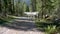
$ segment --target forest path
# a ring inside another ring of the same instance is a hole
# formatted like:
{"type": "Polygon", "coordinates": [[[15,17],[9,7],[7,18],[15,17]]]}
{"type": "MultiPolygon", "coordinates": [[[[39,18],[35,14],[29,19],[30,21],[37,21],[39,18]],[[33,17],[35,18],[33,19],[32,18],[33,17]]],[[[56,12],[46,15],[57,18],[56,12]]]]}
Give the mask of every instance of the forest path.
{"type": "Polygon", "coordinates": [[[23,19],[19,18],[17,18],[13,20],[11,24],[7,24],[3,26],[5,27],[0,26],[0,34],[44,34],[44,32],[38,31],[36,28],[34,21],[30,20],[32,19],[28,19],[24,18],[26,19],[22,18],[23,19]]]}

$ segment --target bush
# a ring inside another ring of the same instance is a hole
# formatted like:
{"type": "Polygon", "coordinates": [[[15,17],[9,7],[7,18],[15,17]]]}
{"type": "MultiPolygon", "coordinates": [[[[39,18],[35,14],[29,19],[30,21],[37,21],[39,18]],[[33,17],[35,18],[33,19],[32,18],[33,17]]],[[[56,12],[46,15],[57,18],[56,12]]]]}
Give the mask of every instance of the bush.
{"type": "Polygon", "coordinates": [[[4,24],[6,22],[8,22],[2,19],[0,19],[0,24],[4,24]]]}
{"type": "Polygon", "coordinates": [[[36,25],[38,28],[42,28],[43,29],[47,27],[48,25],[52,25],[52,22],[50,21],[44,20],[46,19],[41,19],[40,21],[36,21],[36,25]]]}
{"type": "Polygon", "coordinates": [[[46,28],[45,29],[46,34],[57,34],[57,31],[56,26],[49,26],[46,28]]]}
{"type": "Polygon", "coordinates": [[[8,23],[13,19],[15,18],[11,17],[0,17],[0,25],[8,23]]]}
{"type": "Polygon", "coordinates": [[[57,18],[53,16],[50,17],[41,19],[36,20],[36,26],[39,28],[41,28],[45,30],[45,28],[46,28],[51,25],[51,26],[55,26],[55,24],[57,28],[58,27],[60,26],[60,19],[57,18]]]}

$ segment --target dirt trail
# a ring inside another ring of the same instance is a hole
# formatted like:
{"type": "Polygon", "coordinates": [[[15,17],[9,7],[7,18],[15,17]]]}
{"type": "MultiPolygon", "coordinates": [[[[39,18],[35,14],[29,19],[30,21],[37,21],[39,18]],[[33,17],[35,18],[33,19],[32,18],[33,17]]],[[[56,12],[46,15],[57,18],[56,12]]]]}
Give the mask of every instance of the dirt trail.
{"type": "Polygon", "coordinates": [[[44,32],[38,31],[36,30],[35,23],[30,20],[32,22],[27,21],[29,20],[25,21],[24,20],[26,19],[20,19],[18,18],[12,21],[14,22],[10,24],[6,24],[5,27],[0,27],[0,34],[44,34],[44,32]],[[21,22],[21,20],[22,20],[22,21],[21,22]]]}

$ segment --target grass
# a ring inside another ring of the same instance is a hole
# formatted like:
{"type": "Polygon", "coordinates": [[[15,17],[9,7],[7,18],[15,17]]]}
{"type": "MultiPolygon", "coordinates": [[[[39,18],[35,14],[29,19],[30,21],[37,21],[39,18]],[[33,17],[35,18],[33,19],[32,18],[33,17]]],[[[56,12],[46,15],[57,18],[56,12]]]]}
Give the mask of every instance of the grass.
{"type": "Polygon", "coordinates": [[[0,25],[1,25],[8,23],[12,23],[10,21],[14,19],[14,17],[7,16],[9,17],[7,17],[2,18],[1,16],[0,21],[0,25]]]}
{"type": "Polygon", "coordinates": [[[57,34],[57,31],[56,26],[49,26],[46,28],[45,29],[46,34],[57,34]]]}
{"type": "Polygon", "coordinates": [[[39,19],[35,21],[37,23],[35,23],[37,27],[37,28],[45,30],[45,28],[46,28],[51,25],[51,26],[55,26],[55,24],[57,28],[60,27],[60,23],[59,25],[60,22],[56,22],[52,20],[43,19],[39,19]]]}

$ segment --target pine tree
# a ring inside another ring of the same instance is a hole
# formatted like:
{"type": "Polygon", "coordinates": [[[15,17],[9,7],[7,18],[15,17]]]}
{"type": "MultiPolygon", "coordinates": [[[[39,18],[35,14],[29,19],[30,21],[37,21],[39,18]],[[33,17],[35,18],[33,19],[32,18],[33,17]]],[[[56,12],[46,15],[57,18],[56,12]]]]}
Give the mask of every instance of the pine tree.
{"type": "Polygon", "coordinates": [[[34,13],[36,10],[36,0],[31,0],[32,10],[34,13]]]}

